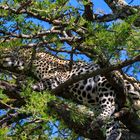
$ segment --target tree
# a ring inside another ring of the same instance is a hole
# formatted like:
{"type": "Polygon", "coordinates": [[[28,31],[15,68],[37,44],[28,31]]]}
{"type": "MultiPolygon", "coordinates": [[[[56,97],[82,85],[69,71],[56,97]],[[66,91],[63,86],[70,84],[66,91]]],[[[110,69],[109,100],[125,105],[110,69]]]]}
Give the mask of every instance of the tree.
{"type": "Polygon", "coordinates": [[[80,104],[69,94],[62,93],[63,89],[82,79],[84,79],[95,76],[100,74],[104,75],[116,91],[117,98],[120,102],[120,111],[115,114],[123,123],[129,131],[124,131],[122,139],[139,139],[139,134],[140,130],[139,126],[140,122],[139,117],[139,110],[137,111],[131,106],[131,102],[128,98],[127,101],[122,81],[119,83],[112,79],[112,75],[121,81],[123,79],[114,70],[119,70],[124,77],[132,83],[137,82],[136,80],[139,79],[140,71],[140,49],[139,24],[140,18],[139,14],[140,6],[132,6],[124,0],[103,0],[111,10],[111,13],[107,14],[103,12],[99,12],[94,9],[94,2],[90,0],[78,0],[73,2],[66,0],[21,0],[2,0],[0,4],[0,44],[0,77],[0,107],[1,111],[0,118],[0,127],[1,125],[0,135],[0,139],[82,139],[85,137],[92,139],[104,139],[103,133],[98,125],[92,125],[98,123],[94,119],[95,115],[90,108],[80,104]],[[5,68],[1,60],[8,54],[20,50],[25,55],[26,59],[29,59],[28,53],[25,52],[29,49],[33,50],[32,60],[36,51],[48,52],[57,57],[64,59],[69,59],[71,67],[75,60],[93,61],[100,65],[100,69],[91,73],[75,76],[70,79],[51,91],[36,92],[31,89],[30,85],[36,80],[30,71],[32,67],[29,67],[25,70],[20,70],[5,68]],[[127,73],[137,79],[130,79],[123,73],[127,73]]]}

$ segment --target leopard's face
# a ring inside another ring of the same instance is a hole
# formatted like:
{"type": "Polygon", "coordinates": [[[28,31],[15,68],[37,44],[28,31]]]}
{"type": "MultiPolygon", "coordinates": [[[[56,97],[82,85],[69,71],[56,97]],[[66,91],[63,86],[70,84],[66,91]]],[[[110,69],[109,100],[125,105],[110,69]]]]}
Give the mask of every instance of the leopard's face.
{"type": "MultiPolygon", "coordinates": [[[[69,61],[62,60],[55,57],[46,53],[37,52],[31,51],[25,49],[17,52],[7,52],[7,55],[3,54],[4,57],[1,59],[0,57],[0,65],[3,64],[3,66],[7,67],[11,67],[11,66],[16,69],[27,69],[27,70],[31,68],[31,72],[38,78],[37,83],[32,86],[32,89],[35,90],[41,91],[46,90],[51,90],[55,88],[73,76],[82,74],[92,72],[100,68],[97,65],[93,63],[89,64],[90,63],[84,64],[86,63],[74,63],[74,65],[71,70],[71,68],[69,64],[69,61]]],[[[101,75],[96,75],[98,76],[88,78],[75,83],[71,86],[69,86],[68,91],[73,97],[75,100],[80,102],[91,107],[94,111],[95,104],[99,107],[95,111],[99,112],[97,119],[98,120],[105,123],[110,119],[117,109],[116,106],[116,96],[115,91],[112,86],[105,77],[101,75]]],[[[131,97],[133,101],[133,103],[135,107],[140,109],[140,84],[136,84],[134,81],[134,85],[127,81],[130,81],[128,80],[124,81],[126,89],[127,87],[127,92],[131,97]],[[139,89],[137,90],[135,89],[135,85],[139,89]]],[[[112,125],[112,129],[116,129],[117,131],[116,125],[117,127],[116,121],[114,125],[112,125]]],[[[111,132],[110,128],[106,131],[108,136],[111,132]]]]}
{"type": "Polygon", "coordinates": [[[33,61],[33,70],[34,74],[38,77],[37,78],[42,79],[46,79],[56,76],[60,75],[59,76],[62,78],[66,79],[69,72],[70,67],[69,66],[69,62],[67,61],[62,60],[50,55],[46,53],[37,53],[34,60],[33,61]]]}
{"type": "Polygon", "coordinates": [[[27,71],[31,70],[31,71],[37,78],[41,80],[42,79],[47,79],[54,76],[58,75],[60,76],[62,80],[67,78],[68,73],[69,75],[70,69],[69,61],[67,61],[59,59],[56,57],[47,53],[34,51],[33,49],[27,49],[23,48],[25,49],[15,50],[14,51],[11,49],[3,49],[4,53],[2,53],[0,60],[0,64],[1,64],[5,67],[12,67],[16,70],[23,70],[27,71]]]}

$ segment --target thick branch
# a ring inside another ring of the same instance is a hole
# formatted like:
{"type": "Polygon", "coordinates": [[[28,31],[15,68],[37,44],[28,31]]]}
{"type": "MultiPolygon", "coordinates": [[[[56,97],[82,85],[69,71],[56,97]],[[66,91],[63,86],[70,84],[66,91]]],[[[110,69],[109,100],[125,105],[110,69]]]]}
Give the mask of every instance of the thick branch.
{"type": "Polygon", "coordinates": [[[119,64],[113,65],[109,67],[101,69],[99,69],[90,73],[86,73],[81,75],[75,76],[71,78],[65,82],[63,83],[53,90],[52,91],[54,94],[65,98],[71,98],[72,100],[73,96],[72,94],[67,94],[64,92],[63,94],[62,91],[63,91],[67,89],[68,89],[68,87],[74,83],[75,83],[81,80],[87,79],[91,77],[93,77],[97,75],[105,75],[109,73],[111,73],[111,71],[118,70],[124,67],[134,63],[138,61],[140,61],[140,55],[137,56],[132,59],[128,60],[127,60],[119,64]]]}
{"type": "Polygon", "coordinates": [[[125,0],[104,0],[112,10],[115,14],[116,12],[117,11],[125,7],[126,5],[127,7],[127,4],[125,0]]]}
{"type": "Polygon", "coordinates": [[[87,4],[84,5],[84,15],[87,21],[93,21],[93,4],[91,0],[86,0],[87,4]]]}
{"type": "Polygon", "coordinates": [[[140,127],[139,129],[140,123],[140,118],[136,113],[135,111],[130,111],[130,109],[128,108],[123,108],[118,112],[113,115],[120,119],[123,123],[124,124],[125,124],[130,131],[135,133],[140,134],[140,127]]]}
{"type": "Polygon", "coordinates": [[[102,132],[101,132],[99,127],[96,126],[98,125],[94,125],[98,123],[97,122],[93,123],[93,117],[87,114],[84,115],[84,110],[83,112],[81,111],[80,113],[79,109],[74,108],[69,106],[68,104],[60,103],[57,101],[53,101],[53,102],[48,103],[49,107],[53,109],[53,111],[57,112],[59,118],[63,120],[70,129],[72,129],[78,134],[85,137],[89,138],[93,140],[103,140],[104,138],[102,132]],[[72,119],[72,115],[76,115],[77,114],[79,114],[79,116],[83,116],[85,120],[81,123],[80,124],[80,120],[75,121],[72,119]],[[74,110],[74,111],[76,114],[74,114],[72,110],[74,110]]]}
{"type": "Polygon", "coordinates": [[[30,17],[33,17],[40,20],[47,22],[51,24],[58,25],[66,25],[67,24],[68,25],[70,23],[64,23],[60,20],[55,19],[53,20],[49,18],[39,15],[38,12],[35,13],[31,11],[23,9],[20,10],[16,9],[18,10],[8,7],[10,6],[4,5],[0,5],[0,9],[7,10],[15,14],[27,14],[29,18],[30,17]]]}
{"type": "MultiPolygon", "coordinates": [[[[59,99],[55,101],[50,101],[48,104],[48,105],[53,112],[55,111],[58,115],[59,119],[61,119],[66,123],[69,128],[74,130],[74,131],[82,136],[95,140],[103,140],[104,138],[100,129],[98,125],[95,124],[97,124],[96,119],[93,123],[93,120],[94,116],[86,110],[84,109],[86,108],[80,109],[83,107],[75,107],[70,105],[66,103],[62,103],[59,99]],[[76,117],[82,116],[84,119],[82,122],[82,124],[79,120],[75,121],[74,120],[72,116],[74,115],[78,115],[76,117]],[[76,112],[75,113],[75,114],[72,113],[76,112]],[[88,127],[91,126],[93,127],[88,127]]],[[[15,121],[17,121],[21,119],[29,117],[32,114],[23,114],[15,113],[11,114],[10,112],[10,114],[3,116],[0,121],[0,125],[9,125],[15,121]]],[[[127,120],[123,118],[128,118],[128,113],[129,113],[126,109],[125,113],[121,113],[125,111],[123,109],[120,113],[116,114],[115,115],[120,118],[121,116],[123,121],[124,123],[125,121],[123,120],[127,120]],[[120,116],[117,114],[121,114],[120,116]]],[[[132,133],[124,132],[123,132],[125,137],[130,137],[130,140],[136,140],[133,138],[138,138],[138,135],[132,133]]],[[[129,117],[131,120],[132,125],[134,126],[133,123],[134,120],[134,118],[132,122],[132,118],[133,117],[129,117]]],[[[136,126],[136,127],[138,127],[138,123],[136,126]]],[[[139,129],[136,130],[139,131],[139,129]]],[[[127,123],[126,124],[127,126],[127,123]]]]}
{"type": "Polygon", "coordinates": [[[0,118],[0,126],[4,126],[2,125],[7,126],[15,122],[17,122],[22,119],[26,119],[28,117],[32,115],[30,114],[24,114],[26,113],[22,114],[24,113],[20,113],[14,112],[16,113],[8,113],[0,118]]]}
{"type": "MultiPolygon", "coordinates": [[[[48,105],[53,111],[57,112],[58,115],[60,119],[61,119],[68,125],[70,129],[74,129],[75,132],[82,135],[83,136],[95,139],[103,140],[103,137],[101,132],[99,128],[95,127],[92,127],[90,131],[89,128],[90,130],[89,126],[91,125],[93,119],[94,118],[89,115],[85,115],[85,119],[84,124],[81,123],[77,121],[76,123],[72,118],[72,112],[73,108],[69,106],[68,105],[68,104],[61,103],[58,101],[52,101],[48,103],[48,105]],[[94,134],[96,135],[93,135],[94,134]]],[[[14,113],[10,113],[5,115],[0,119],[0,125],[9,125],[15,121],[17,121],[24,118],[24,119],[28,117],[30,115],[24,114],[14,113]]],[[[11,91],[11,89],[14,93],[17,89],[15,87],[17,86],[15,85],[11,85],[11,84],[7,82],[2,82],[1,80],[0,86],[2,89],[11,91]],[[2,87],[1,85],[2,83],[2,87]]],[[[74,111],[77,112],[79,115],[83,112],[79,112],[79,110],[74,111]]],[[[7,108],[7,106],[1,106],[0,104],[0,108],[1,107],[7,108]]],[[[24,103],[23,105],[25,105],[24,103]]]]}
{"type": "Polygon", "coordinates": [[[17,89],[17,85],[6,82],[7,81],[0,80],[0,89],[4,90],[3,91],[3,94],[7,95],[10,99],[13,99],[11,100],[6,103],[0,102],[0,109],[6,109],[11,108],[10,104],[11,105],[13,106],[11,107],[21,107],[23,104],[24,106],[26,102],[25,101],[20,95],[21,89],[20,91],[18,87],[17,89]]]}
{"type": "Polygon", "coordinates": [[[9,83],[3,80],[0,80],[0,89],[1,89],[5,90],[5,94],[10,98],[17,99],[21,99],[20,94],[20,92],[16,85],[12,84],[9,83]]]}
{"type": "MultiPolygon", "coordinates": [[[[93,140],[100,140],[105,139],[102,134],[100,130],[100,128],[97,124],[96,119],[94,122],[93,120],[93,116],[92,116],[83,110],[81,113],[77,107],[77,109],[72,107],[67,104],[61,103],[57,101],[53,101],[48,104],[53,110],[53,111],[57,112],[59,118],[63,120],[69,128],[74,130],[77,133],[84,137],[89,138],[93,140]],[[79,116],[84,116],[84,120],[81,124],[79,119],[79,121],[74,121],[71,116],[73,115],[71,111],[75,109],[75,113],[76,111],[78,115],[79,113],[79,116]]],[[[139,133],[135,134],[127,131],[122,131],[123,135],[121,138],[121,140],[123,140],[127,138],[129,138],[129,140],[139,140],[139,133]]],[[[132,119],[133,118],[129,118],[127,121],[126,126],[128,125],[127,123],[131,120],[131,122],[135,121],[130,119],[132,119]]],[[[126,115],[122,117],[124,118],[128,118],[129,117],[126,115]]],[[[139,127],[139,124],[137,124],[137,127],[139,127]]],[[[137,130],[139,131],[138,128],[137,130]]],[[[133,129],[135,129],[134,127],[133,129]]],[[[133,130],[132,131],[133,133],[133,130]]]]}
{"type": "Polygon", "coordinates": [[[127,60],[119,64],[113,65],[109,67],[101,69],[97,69],[97,70],[90,73],[83,74],[76,76],[74,76],[65,82],[63,83],[59,86],[53,90],[51,91],[58,95],[62,95],[62,91],[66,88],[74,83],[75,83],[81,80],[88,79],[88,78],[93,77],[97,75],[101,75],[101,74],[103,75],[107,73],[110,73],[111,71],[118,70],[124,67],[134,63],[138,61],[140,61],[140,55],[137,56],[129,60],[127,60]]]}
{"type": "Polygon", "coordinates": [[[9,37],[23,38],[27,39],[31,39],[40,38],[49,34],[59,34],[62,32],[59,30],[50,30],[39,32],[35,34],[28,34],[30,35],[26,34],[18,34],[10,32],[7,32],[3,30],[0,30],[0,34],[1,33],[5,35],[9,35],[9,37]]]}
{"type": "MultiPolygon", "coordinates": [[[[127,18],[127,17],[132,15],[139,14],[140,7],[138,6],[129,6],[126,2],[125,0],[104,0],[111,9],[113,12],[113,14],[103,15],[103,16],[98,18],[97,16],[97,20],[99,21],[103,21],[101,20],[106,21],[111,21],[118,18],[123,19],[127,18]],[[112,16],[112,20],[111,18],[112,16]]],[[[134,21],[134,25],[136,26],[139,26],[140,24],[139,25],[140,21],[140,17],[136,17],[138,18],[134,21]]]]}

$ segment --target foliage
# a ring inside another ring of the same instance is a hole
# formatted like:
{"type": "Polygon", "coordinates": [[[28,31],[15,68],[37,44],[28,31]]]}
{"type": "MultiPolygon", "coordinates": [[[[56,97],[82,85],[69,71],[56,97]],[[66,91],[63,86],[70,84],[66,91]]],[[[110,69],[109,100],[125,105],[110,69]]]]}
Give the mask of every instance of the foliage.
{"type": "MultiPolygon", "coordinates": [[[[112,19],[111,22],[105,21],[104,16],[97,14],[97,11],[92,11],[95,17],[92,22],[85,17],[85,7],[89,2],[86,0],[79,1],[75,4],[68,0],[33,0],[29,1],[23,0],[0,0],[0,55],[3,56],[3,49],[7,48],[8,49],[12,48],[16,49],[25,48],[33,48],[37,51],[41,51],[48,52],[63,59],[76,60],[82,60],[87,61],[87,58],[94,61],[99,62],[103,55],[107,61],[113,64],[119,63],[125,59],[130,59],[140,54],[140,27],[133,26],[139,17],[138,10],[133,9],[131,14],[129,16],[112,19]]],[[[27,75],[33,79],[27,78],[26,84],[20,89],[20,98],[14,97],[9,97],[5,92],[5,90],[0,89],[0,106],[3,110],[3,104],[6,108],[0,114],[0,123],[1,127],[0,132],[0,139],[13,139],[17,140],[19,139],[24,140],[29,139],[38,140],[36,139],[43,140],[61,140],[65,139],[70,140],[81,140],[84,138],[74,132],[74,130],[68,128],[64,123],[63,118],[60,116],[48,106],[49,103],[56,100],[62,103],[67,103],[69,107],[71,120],[75,123],[85,124],[87,118],[86,114],[92,110],[88,109],[85,109],[81,111],[77,112],[77,103],[74,103],[70,100],[54,96],[49,91],[39,92],[32,91],[30,86],[34,81],[32,75],[27,75]],[[8,122],[1,121],[10,116],[12,116],[8,122]],[[20,102],[23,104],[18,104],[20,102]]],[[[11,84],[16,85],[17,80],[16,78],[21,74],[11,71],[0,69],[0,80],[9,82],[11,84]]],[[[140,63],[136,61],[133,65],[123,68],[124,72],[139,79],[140,71],[139,72],[140,63]]]]}

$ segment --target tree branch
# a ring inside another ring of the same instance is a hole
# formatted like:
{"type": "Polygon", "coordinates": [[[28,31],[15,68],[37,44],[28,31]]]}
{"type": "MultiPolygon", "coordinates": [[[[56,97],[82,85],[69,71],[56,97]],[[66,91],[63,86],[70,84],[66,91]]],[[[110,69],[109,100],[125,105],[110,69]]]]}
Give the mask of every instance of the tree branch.
{"type": "Polygon", "coordinates": [[[110,71],[118,70],[124,67],[132,64],[138,61],[140,61],[140,55],[137,56],[129,60],[127,60],[119,64],[113,65],[109,67],[101,69],[98,69],[90,73],[87,73],[76,76],[74,76],[68,80],[57,87],[53,90],[51,91],[54,93],[58,95],[62,95],[62,91],[74,83],[75,83],[81,80],[87,79],[91,77],[93,77],[97,75],[102,75],[112,72],[110,71]]]}
{"type": "Polygon", "coordinates": [[[93,117],[87,114],[83,114],[85,113],[83,109],[81,112],[80,112],[78,108],[77,109],[73,107],[70,107],[69,104],[61,103],[57,101],[53,101],[48,104],[51,109],[52,107],[53,111],[57,112],[59,118],[62,119],[69,128],[72,129],[78,134],[87,138],[89,138],[93,140],[103,140],[104,138],[102,132],[100,130],[99,126],[95,125],[97,124],[96,120],[93,124],[93,117]],[[76,116],[78,117],[79,116],[84,117],[84,121],[80,123],[80,120],[74,121],[72,118],[73,115],[75,114],[73,113],[80,114],[76,116]],[[74,109],[74,113],[73,111],[74,109]]]}
{"type": "MultiPolygon", "coordinates": [[[[104,138],[99,126],[97,122],[93,119],[95,115],[90,112],[84,107],[84,108],[81,106],[77,106],[75,107],[68,104],[70,103],[63,103],[59,98],[58,100],[52,101],[51,100],[48,104],[48,106],[54,113],[54,110],[57,114],[59,119],[62,119],[69,128],[74,130],[74,131],[82,136],[95,140],[103,140],[104,138]],[[73,117],[75,116],[72,115],[76,115],[75,117],[77,117],[81,116],[81,119],[83,116],[84,120],[81,122],[78,118],[77,122],[73,117]]],[[[0,120],[0,125],[9,125],[14,122],[17,121],[17,122],[22,119],[26,119],[27,117],[31,116],[31,114],[13,113],[8,114],[4,115],[0,120]]],[[[123,110],[115,114],[116,116],[117,117],[122,118],[123,122],[127,121],[126,120],[125,118],[129,118],[128,117],[129,110],[128,112],[127,108],[125,112],[125,110],[123,110]],[[120,114],[122,115],[117,115],[120,114]]],[[[123,140],[124,137],[130,137],[130,140],[136,140],[133,138],[138,138],[139,136],[139,134],[129,133],[124,131],[123,134],[124,134],[122,140],[123,140]]],[[[129,126],[133,125],[134,128],[133,122],[135,122],[137,121],[132,120],[132,113],[130,118],[128,119],[131,119],[131,121],[132,124],[129,126]]],[[[137,128],[139,124],[137,124],[135,123],[135,124],[137,128]]],[[[137,129],[136,133],[140,130],[138,129],[137,129]]],[[[5,86],[3,89],[5,90],[5,86]]],[[[130,120],[127,119],[129,122],[130,120]]],[[[24,105],[26,104],[21,104],[24,105]]],[[[11,86],[13,86],[12,84],[11,86]]],[[[127,126],[127,123],[126,124],[127,126]]],[[[132,131],[133,133],[133,130],[132,131]]]]}
{"type": "MultiPolygon", "coordinates": [[[[104,22],[105,20],[108,21],[106,20],[110,21],[118,18],[123,19],[127,18],[129,16],[137,14],[139,15],[139,14],[140,6],[129,6],[126,2],[125,0],[105,0],[105,1],[109,7],[110,7],[113,12],[113,14],[104,15],[104,16],[97,18],[97,20],[101,20],[101,18],[104,22]],[[111,18],[112,16],[112,20],[111,18]]],[[[139,27],[140,23],[139,25],[140,21],[140,16],[138,16],[136,20],[134,21],[134,25],[138,27],[139,27]]]]}
{"type": "MultiPolygon", "coordinates": [[[[95,119],[93,122],[93,116],[92,116],[83,110],[79,111],[79,108],[74,108],[73,106],[69,106],[68,104],[61,103],[57,101],[53,101],[48,104],[53,110],[53,111],[57,112],[59,118],[63,120],[67,126],[71,129],[74,129],[75,132],[87,138],[89,138],[93,140],[103,140],[105,139],[101,131],[100,132],[100,127],[96,121],[95,119]],[[84,116],[84,122],[80,123],[80,119],[79,121],[74,121],[71,117],[74,109],[78,116],[84,116]]],[[[139,140],[139,133],[138,133],[140,129],[137,129],[137,132],[134,129],[136,128],[131,128],[132,132],[136,132],[136,134],[134,133],[129,132],[124,130],[125,131],[122,131],[123,134],[120,140],[125,140],[123,139],[129,138],[129,140],[134,140],[138,139],[139,140]]],[[[132,124],[134,122],[132,121],[136,122],[136,120],[134,121],[134,119],[132,120],[132,116],[134,116],[134,113],[131,117],[131,118],[127,119],[125,118],[129,118],[128,117],[126,112],[127,115],[123,116],[123,119],[127,120],[127,123],[124,124],[128,125],[128,123],[131,119],[132,124]]],[[[136,125],[138,126],[134,126],[138,128],[139,126],[139,124],[136,125]]]]}
{"type": "Polygon", "coordinates": [[[93,2],[91,0],[87,0],[84,2],[88,2],[84,5],[84,15],[87,21],[93,21],[93,2]]]}
{"type": "Polygon", "coordinates": [[[21,99],[20,92],[16,85],[12,84],[9,83],[3,80],[0,80],[0,89],[1,89],[5,90],[5,94],[10,98],[17,99],[21,99]]]}

